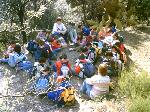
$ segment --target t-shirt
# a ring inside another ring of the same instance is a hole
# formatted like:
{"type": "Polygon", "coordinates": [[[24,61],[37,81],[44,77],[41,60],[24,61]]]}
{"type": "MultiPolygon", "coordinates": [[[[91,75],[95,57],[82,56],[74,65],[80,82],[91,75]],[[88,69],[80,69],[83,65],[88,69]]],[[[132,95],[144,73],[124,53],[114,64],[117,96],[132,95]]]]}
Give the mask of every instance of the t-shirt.
{"type": "Polygon", "coordinates": [[[91,89],[90,94],[91,98],[95,97],[103,93],[105,93],[109,92],[109,89],[110,77],[108,76],[94,75],[93,77],[89,78],[86,79],[86,82],[91,85],[93,85],[92,87],[92,91],[91,89]]]}
{"type": "Polygon", "coordinates": [[[54,23],[53,30],[52,29],[52,34],[53,34],[57,33],[61,31],[62,33],[66,32],[66,28],[64,24],[62,23],[60,24],[54,23]]]}

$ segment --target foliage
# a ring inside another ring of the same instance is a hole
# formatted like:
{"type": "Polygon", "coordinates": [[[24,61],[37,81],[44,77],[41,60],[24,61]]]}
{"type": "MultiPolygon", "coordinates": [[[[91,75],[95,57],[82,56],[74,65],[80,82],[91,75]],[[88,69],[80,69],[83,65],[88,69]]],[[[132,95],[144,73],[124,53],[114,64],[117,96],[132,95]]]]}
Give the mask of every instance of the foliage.
{"type": "Polygon", "coordinates": [[[45,28],[49,29],[52,28],[52,23],[54,22],[57,15],[57,13],[55,13],[54,4],[56,0],[17,0],[1,0],[0,3],[2,4],[0,7],[0,42],[6,44],[9,40],[16,39],[16,37],[19,37],[21,31],[24,30],[28,33],[29,32],[33,30],[31,29],[41,29],[45,28]]]}
{"type": "Polygon", "coordinates": [[[149,112],[150,108],[150,96],[149,98],[150,92],[150,76],[145,72],[144,71],[140,72],[140,74],[135,73],[135,68],[131,67],[131,69],[127,71],[124,71],[121,75],[118,82],[119,87],[118,90],[121,96],[126,96],[126,99],[128,99],[128,104],[127,102],[129,112],[149,112]]]}
{"type": "Polygon", "coordinates": [[[141,97],[137,97],[136,99],[132,99],[132,101],[127,105],[129,105],[128,108],[129,112],[149,112],[150,110],[150,98],[147,98],[145,99],[141,97]]]}

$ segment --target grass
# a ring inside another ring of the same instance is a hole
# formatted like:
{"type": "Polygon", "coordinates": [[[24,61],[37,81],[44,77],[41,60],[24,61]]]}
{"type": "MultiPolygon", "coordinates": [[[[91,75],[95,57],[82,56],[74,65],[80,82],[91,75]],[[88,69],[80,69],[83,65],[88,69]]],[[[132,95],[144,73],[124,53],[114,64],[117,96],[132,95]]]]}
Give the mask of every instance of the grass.
{"type": "Polygon", "coordinates": [[[135,70],[134,66],[133,68],[132,66],[131,69],[127,71],[124,71],[119,78],[118,83],[118,90],[121,96],[125,96],[128,100],[127,105],[129,112],[150,112],[150,77],[147,73],[143,71],[138,74],[134,72],[135,70]]]}

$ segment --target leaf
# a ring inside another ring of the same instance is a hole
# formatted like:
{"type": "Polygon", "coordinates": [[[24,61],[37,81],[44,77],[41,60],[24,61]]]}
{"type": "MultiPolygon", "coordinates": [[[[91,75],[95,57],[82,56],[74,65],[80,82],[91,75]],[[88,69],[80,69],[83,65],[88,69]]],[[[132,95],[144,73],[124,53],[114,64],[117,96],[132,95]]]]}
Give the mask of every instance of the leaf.
{"type": "Polygon", "coordinates": [[[114,21],[116,25],[116,28],[120,30],[124,29],[123,28],[123,26],[120,20],[115,18],[114,21]]]}
{"type": "Polygon", "coordinates": [[[90,25],[94,25],[99,24],[99,23],[92,20],[87,20],[87,23],[90,25]]]}

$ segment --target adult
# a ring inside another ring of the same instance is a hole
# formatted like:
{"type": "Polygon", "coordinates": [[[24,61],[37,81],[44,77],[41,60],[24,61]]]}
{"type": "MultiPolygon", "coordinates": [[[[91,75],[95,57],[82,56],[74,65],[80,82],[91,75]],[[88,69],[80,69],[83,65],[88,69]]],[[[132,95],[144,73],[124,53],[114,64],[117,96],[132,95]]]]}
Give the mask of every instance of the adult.
{"type": "Polygon", "coordinates": [[[82,86],[81,87],[81,92],[85,93],[86,94],[91,98],[95,98],[96,97],[99,95],[104,94],[109,92],[109,87],[111,83],[110,82],[110,78],[111,77],[107,76],[107,66],[104,64],[100,64],[98,70],[98,74],[93,76],[90,78],[85,79],[85,81],[84,81],[82,86]]]}
{"type": "Polygon", "coordinates": [[[62,22],[62,18],[60,17],[59,16],[56,20],[56,24],[55,22],[53,28],[52,32],[52,36],[56,35],[61,36],[63,37],[66,42],[68,42],[67,37],[67,30],[65,26],[62,22]]]}
{"type": "Polygon", "coordinates": [[[70,22],[68,26],[68,31],[70,39],[73,44],[77,43],[77,32],[75,27],[75,23],[70,22]]]}

